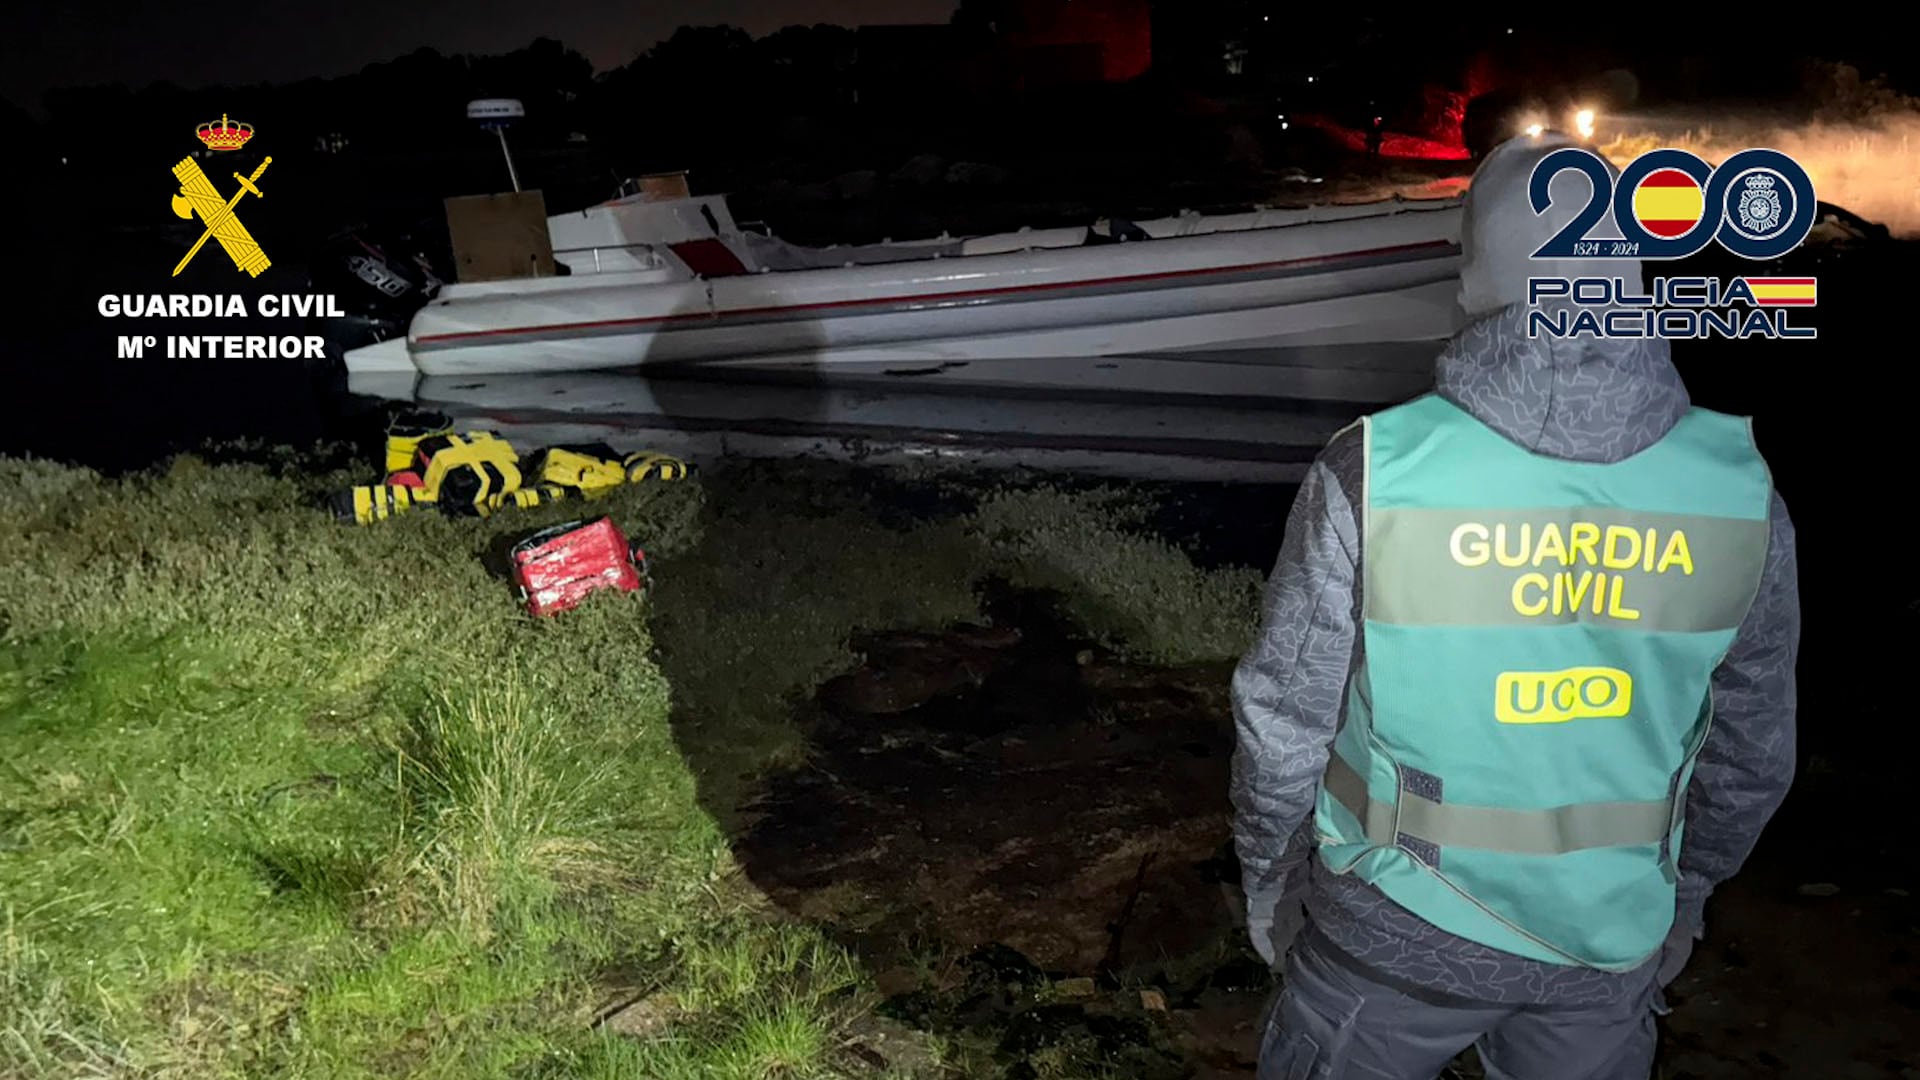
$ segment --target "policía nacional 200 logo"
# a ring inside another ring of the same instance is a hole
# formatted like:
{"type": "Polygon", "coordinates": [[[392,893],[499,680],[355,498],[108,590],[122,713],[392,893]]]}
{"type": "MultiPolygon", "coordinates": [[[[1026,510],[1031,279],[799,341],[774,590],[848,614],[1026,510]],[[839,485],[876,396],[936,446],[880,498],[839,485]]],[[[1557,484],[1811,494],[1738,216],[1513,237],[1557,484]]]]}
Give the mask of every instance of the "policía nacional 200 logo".
{"type": "MultiPolygon", "coordinates": [[[[1713,243],[1745,260],[1764,261],[1784,257],[1808,238],[1819,212],[1811,175],[1787,154],[1766,147],[1741,150],[1716,167],[1689,151],[1663,147],[1639,156],[1622,169],[1616,182],[1605,160],[1593,150],[1566,146],[1543,157],[1530,177],[1529,200],[1536,216],[1552,207],[1551,183],[1570,170],[1586,176],[1591,186],[1574,218],[1533,253],[1533,258],[1561,260],[1678,260],[1697,254],[1713,243]],[[1593,235],[1610,214],[1617,237],[1593,235]]],[[[1813,277],[1659,277],[1652,278],[1644,292],[1620,278],[1530,278],[1529,301],[1560,300],[1589,311],[1530,312],[1529,333],[1556,337],[1754,337],[1813,338],[1814,328],[1792,326],[1784,309],[1815,306],[1818,286],[1813,277]]]]}
{"type": "Polygon", "coordinates": [[[1736,153],[1716,167],[1691,152],[1664,147],[1639,156],[1622,169],[1617,184],[1601,155],[1583,148],[1565,146],[1539,161],[1530,178],[1529,197],[1534,214],[1543,214],[1551,204],[1551,183],[1561,172],[1574,171],[1585,175],[1592,185],[1582,210],[1569,224],[1532,254],[1538,259],[1607,258],[1670,260],[1689,257],[1715,242],[1734,255],[1761,262],[1788,254],[1808,237],[1817,216],[1817,202],[1810,174],[1789,156],[1773,149],[1751,148],[1736,153]],[[1619,238],[1591,238],[1611,208],[1619,238]]]}

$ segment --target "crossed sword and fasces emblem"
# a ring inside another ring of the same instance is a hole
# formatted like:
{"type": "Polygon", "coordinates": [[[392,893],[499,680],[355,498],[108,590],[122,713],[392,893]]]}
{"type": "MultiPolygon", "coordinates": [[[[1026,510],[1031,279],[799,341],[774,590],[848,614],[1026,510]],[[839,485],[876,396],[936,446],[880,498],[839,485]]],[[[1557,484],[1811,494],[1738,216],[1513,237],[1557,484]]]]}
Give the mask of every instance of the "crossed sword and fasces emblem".
{"type": "Polygon", "coordinates": [[[206,230],[172,272],[174,277],[181,272],[210,238],[216,239],[240,269],[255,277],[270,266],[270,260],[234,214],[233,207],[250,191],[255,197],[264,197],[255,184],[271,162],[272,157],[265,157],[250,177],[233,173],[241,188],[231,198],[223,200],[193,158],[186,158],[172,168],[182,191],[172,197],[172,210],[179,218],[190,219],[197,213],[206,230]]]}

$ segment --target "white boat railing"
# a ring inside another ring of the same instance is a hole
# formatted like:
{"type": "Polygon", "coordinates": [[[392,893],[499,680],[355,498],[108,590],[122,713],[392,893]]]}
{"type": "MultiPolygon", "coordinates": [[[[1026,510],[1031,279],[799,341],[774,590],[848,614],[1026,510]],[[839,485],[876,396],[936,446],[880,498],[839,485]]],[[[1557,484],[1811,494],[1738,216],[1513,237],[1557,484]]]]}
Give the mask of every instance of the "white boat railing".
{"type": "Polygon", "coordinates": [[[569,266],[575,274],[660,269],[671,267],[672,263],[659,252],[656,245],[645,243],[622,244],[553,249],[555,258],[569,266]],[[590,269],[582,264],[586,259],[592,260],[590,269]]]}
{"type": "MultiPolygon", "coordinates": [[[[1153,240],[1280,228],[1415,213],[1457,210],[1462,204],[1458,198],[1414,199],[1396,198],[1374,202],[1349,204],[1329,204],[1300,208],[1262,208],[1243,213],[1209,215],[1187,210],[1173,216],[1132,223],[1153,240]]],[[[962,254],[969,256],[1084,246],[1087,235],[1086,227],[1035,229],[970,238],[964,244],[962,254]]]]}
{"type": "MultiPolygon", "coordinates": [[[[943,237],[921,241],[811,248],[736,230],[722,195],[675,201],[686,205],[608,205],[549,219],[549,233],[574,245],[554,248],[554,256],[575,275],[660,271],[677,278],[696,276],[670,249],[674,243],[705,237],[710,243],[716,234],[694,211],[717,209],[718,237],[750,271],[762,272],[853,267],[922,260],[1079,248],[1089,243],[1089,226],[1027,229],[965,238],[943,237]],[[672,234],[635,239],[635,229],[664,229],[672,234]]],[[[1204,214],[1188,210],[1172,216],[1130,223],[1151,240],[1171,239],[1252,232],[1419,213],[1458,211],[1461,197],[1409,198],[1398,195],[1373,202],[1317,205],[1300,208],[1259,208],[1239,213],[1204,214]]]]}

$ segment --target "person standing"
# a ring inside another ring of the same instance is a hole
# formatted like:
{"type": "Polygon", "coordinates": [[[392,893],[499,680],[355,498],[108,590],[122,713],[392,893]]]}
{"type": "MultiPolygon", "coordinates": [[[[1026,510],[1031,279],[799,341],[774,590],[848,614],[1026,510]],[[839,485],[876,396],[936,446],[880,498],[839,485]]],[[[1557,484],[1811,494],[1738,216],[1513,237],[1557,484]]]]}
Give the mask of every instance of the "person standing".
{"type": "Polygon", "coordinates": [[[1471,1044],[1495,1079],[1612,1080],[1650,1075],[1664,993],[1703,934],[1706,898],[1743,863],[1792,782],[1799,613],[1793,526],[1745,420],[1693,407],[1664,341],[1531,338],[1526,278],[1638,275],[1637,263],[1531,260],[1585,201],[1585,178],[1560,173],[1546,214],[1533,214],[1526,192],[1535,163],[1569,139],[1519,138],[1494,150],[1475,173],[1464,207],[1460,307],[1467,323],[1437,358],[1435,391],[1347,427],[1319,454],[1297,495],[1267,595],[1262,631],[1233,676],[1235,834],[1254,945],[1285,980],[1263,1034],[1260,1077],[1432,1078],[1471,1044]]]}

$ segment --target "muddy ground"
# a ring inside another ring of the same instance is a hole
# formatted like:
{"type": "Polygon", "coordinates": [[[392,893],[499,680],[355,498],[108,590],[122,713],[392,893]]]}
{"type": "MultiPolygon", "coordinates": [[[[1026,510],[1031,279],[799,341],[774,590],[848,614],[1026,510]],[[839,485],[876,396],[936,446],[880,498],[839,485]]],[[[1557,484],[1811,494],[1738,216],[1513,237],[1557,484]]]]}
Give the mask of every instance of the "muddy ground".
{"type": "MultiPolygon", "coordinates": [[[[1226,667],[1155,669],[1131,665],[1082,641],[1042,597],[1000,594],[990,606],[992,626],[859,640],[867,665],[826,685],[805,713],[814,751],[807,767],[777,777],[754,804],[738,849],[751,877],[790,912],[825,925],[860,952],[890,998],[882,1013],[914,1027],[988,1041],[1005,1076],[1063,1075],[1104,1067],[1135,1078],[1252,1076],[1259,1018],[1274,986],[1244,941],[1226,795],[1232,740],[1226,667]]],[[[1912,841],[1844,835],[1877,808],[1861,766],[1815,757],[1745,872],[1713,900],[1709,937],[1670,994],[1659,1074],[1671,1080],[1747,1077],[1920,1077],[1920,910],[1914,907],[1912,841]]],[[[1458,1076],[1478,1075],[1470,1055],[1457,1065],[1458,1076]]]]}

